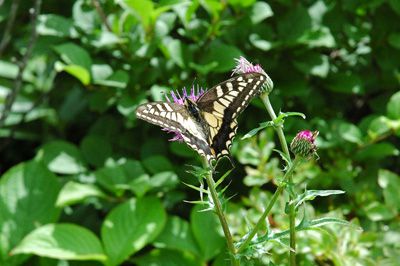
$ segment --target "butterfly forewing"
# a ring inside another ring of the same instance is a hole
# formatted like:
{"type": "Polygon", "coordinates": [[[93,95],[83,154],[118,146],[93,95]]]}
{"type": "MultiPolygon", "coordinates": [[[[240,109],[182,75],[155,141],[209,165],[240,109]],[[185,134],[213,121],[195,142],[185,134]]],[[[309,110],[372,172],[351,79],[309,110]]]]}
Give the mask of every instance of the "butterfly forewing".
{"type": "Polygon", "coordinates": [[[180,133],[187,144],[202,155],[206,156],[207,160],[217,159],[225,155],[229,156],[229,150],[237,129],[237,116],[246,108],[253,97],[259,94],[266,78],[265,76],[259,73],[247,73],[232,78],[215,86],[205,93],[195,102],[188,102],[183,105],[167,102],[156,102],[144,104],[138,107],[136,113],[138,118],[142,119],[151,123],[168,129],[180,133]]]}
{"type": "Polygon", "coordinates": [[[184,140],[190,147],[194,149],[202,155],[206,156],[209,161],[213,155],[212,155],[209,144],[205,135],[201,128],[189,113],[185,106],[173,103],[165,102],[153,102],[140,105],[137,109],[136,112],[137,117],[148,122],[162,127],[172,131],[179,132],[182,136],[184,140]]]}
{"type": "Polygon", "coordinates": [[[259,73],[247,73],[232,78],[215,86],[208,91],[197,101],[197,105],[203,113],[203,117],[210,127],[210,134],[209,138],[210,146],[215,152],[217,158],[225,155],[229,155],[229,149],[231,145],[237,129],[237,124],[236,119],[241,112],[246,108],[253,97],[259,94],[263,85],[265,80],[265,76],[259,73]]]}

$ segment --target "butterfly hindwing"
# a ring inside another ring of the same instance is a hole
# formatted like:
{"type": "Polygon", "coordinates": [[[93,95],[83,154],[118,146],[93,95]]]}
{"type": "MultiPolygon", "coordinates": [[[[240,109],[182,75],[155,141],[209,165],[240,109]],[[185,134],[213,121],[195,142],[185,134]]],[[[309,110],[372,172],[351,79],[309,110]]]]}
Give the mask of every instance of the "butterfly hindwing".
{"type": "Polygon", "coordinates": [[[215,152],[217,160],[220,156],[229,155],[229,150],[237,129],[237,124],[236,119],[241,112],[247,107],[252,98],[260,92],[265,80],[265,76],[259,73],[249,73],[236,76],[215,86],[208,91],[197,101],[197,105],[202,112],[204,117],[210,128],[210,146],[215,152]]]}
{"type": "Polygon", "coordinates": [[[168,102],[153,102],[140,105],[137,109],[136,112],[137,117],[151,123],[162,127],[172,131],[179,132],[187,144],[192,148],[209,159],[213,156],[209,145],[205,135],[201,127],[196,122],[185,107],[186,106],[168,102]]]}

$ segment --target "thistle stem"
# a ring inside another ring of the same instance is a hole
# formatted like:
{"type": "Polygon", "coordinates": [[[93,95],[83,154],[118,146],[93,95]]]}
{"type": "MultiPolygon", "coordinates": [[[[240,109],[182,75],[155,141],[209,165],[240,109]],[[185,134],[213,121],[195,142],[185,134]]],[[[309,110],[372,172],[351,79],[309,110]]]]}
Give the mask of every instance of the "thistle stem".
{"type": "Polygon", "coordinates": [[[278,198],[278,197],[282,192],[286,186],[285,181],[290,178],[295,168],[300,161],[300,160],[297,156],[290,165],[289,168],[282,179],[281,183],[276,190],[273,195],[262,215],[259,219],[255,226],[247,236],[238,249],[238,253],[242,252],[250,243],[252,239],[261,227],[278,198]]]}
{"type": "MultiPolygon", "coordinates": [[[[290,235],[290,266],[296,266],[296,246],[295,223],[295,207],[292,203],[289,206],[289,213],[290,235]]],[[[289,161],[291,160],[290,154],[286,140],[283,131],[283,127],[280,123],[279,125],[275,125],[275,129],[278,135],[279,140],[281,144],[283,151],[286,155],[289,161]]],[[[277,117],[269,100],[269,96],[266,92],[261,98],[273,122],[277,117]]],[[[290,202],[294,199],[291,193],[289,193],[289,200],[290,202]]],[[[289,183],[293,182],[291,175],[289,178],[289,183]]]]}
{"type": "Polygon", "coordinates": [[[214,209],[219,219],[227,242],[227,246],[231,254],[231,261],[232,266],[238,266],[240,265],[238,260],[236,259],[235,254],[236,256],[236,251],[231,233],[223,211],[221,202],[220,201],[216,190],[216,186],[214,181],[213,178],[213,171],[211,168],[209,176],[207,174],[206,181],[209,189],[211,193],[211,195],[214,205],[214,209]]]}

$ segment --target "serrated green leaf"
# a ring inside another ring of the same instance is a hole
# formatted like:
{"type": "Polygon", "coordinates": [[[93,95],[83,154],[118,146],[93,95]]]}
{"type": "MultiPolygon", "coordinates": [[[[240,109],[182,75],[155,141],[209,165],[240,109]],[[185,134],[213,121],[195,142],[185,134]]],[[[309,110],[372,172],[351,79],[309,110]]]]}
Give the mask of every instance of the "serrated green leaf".
{"type": "Polygon", "coordinates": [[[295,204],[295,208],[297,208],[306,201],[310,201],[315,199],[317,196],[322,197],[320,196],[324,197],[332,195],[343,194],[345,193],[345,191],[339,190],[308,190],[303,193],[299,195],[298,195],[296,199],[294,199],[292,204],[295,204]]]}

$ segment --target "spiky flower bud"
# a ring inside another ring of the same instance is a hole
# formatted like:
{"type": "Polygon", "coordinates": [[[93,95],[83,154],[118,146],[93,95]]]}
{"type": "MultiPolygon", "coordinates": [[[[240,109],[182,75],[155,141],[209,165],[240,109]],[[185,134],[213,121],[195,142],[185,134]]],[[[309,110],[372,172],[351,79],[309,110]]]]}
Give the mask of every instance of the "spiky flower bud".
{"type": "Polygon", "coordinates": [[[291,150],[296,156],[300,156],[305,158],[309,158],[315,154],[316,154],[317,147],[315,143],[315,140],[319,133],[320,132],[316,131],[312,132],[308,130],[303,130],[305,131],[300,131],[292,141],[290,145],[291,150]]]}

